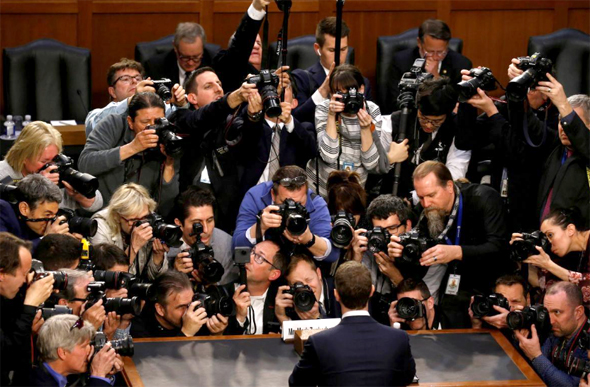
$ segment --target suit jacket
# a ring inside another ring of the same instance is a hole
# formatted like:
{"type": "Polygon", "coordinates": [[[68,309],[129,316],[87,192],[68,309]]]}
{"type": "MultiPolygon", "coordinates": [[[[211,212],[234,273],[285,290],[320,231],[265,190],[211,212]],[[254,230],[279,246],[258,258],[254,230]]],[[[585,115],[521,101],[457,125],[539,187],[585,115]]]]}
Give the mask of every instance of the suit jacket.
{"type": "Polygon", "coordinates": [[[33,243],[33,253],[40,241],[40,236],[31,230],[22,219],[19,218],[17,213],[18,207],[12,205],[7,201],[0,199],[0,232],[8,232],[22,239],[30,241],[33,243]]]}
{"type": "MultiPolygon", "coordinates": [[[[34,367],[31,376],[31,385],[37,387],[59,387],[58,383],[48,371],[42,366],[34,367]]],[[[87,381],[86,386],[93,387],[111,387],[111,384],[101,379],[93,378],[88,378],[87,381]]],[[[68,378],[68,384],[70,384],[70,378],[68,378]]]]}
{"type": "MultiPolygon", "coordinates": [[[[158,80],[164,78],[169,78],[172,82],[173,85],[179,82],[179,68],[177,62],[176,51],[172,50],[167,53],[162,53],[149,58],[145,64],[145,74],[153,79],[151,80],[158,80]]],[[[212,60],[207,50],[203,50],[203,57],[199,68],[209,66],[211,65],[212,60]]]]}
{"type": "MultiPolygon", "coordinates": [[[[394,55],[392,63],[392,68],[389,68],[387,89],[389,90],[389,96],[385,104],[381,108],[382,114],[388,114],[397,110],[397,99],[399,92],[398,85],[404,73],[409,71],[415,60],[421,57],[418,46],[398,52],[394,55]]],[[[460,71],[463,69],[472,69],[472,63],[468,58],[456,52],[449,49],[449,50],[443,61],[439,72],[441,76],[445,76],[450,78],[452,83],[457,83],[461,81],[461,76],[460,71]]]]}
{"type": "Polygon", "coordinates": [[[412,355],[407,332],[381,325],[369,316],[351,316],[342,319],[339,325],[335,327],[311,336],[305,345],[303,354],[299,362],[295,367],[289,379],[290,386],[323,386],[327,385],[350,386],[392,386],[407,385],[411,383],[415,374],[415,362],[412,355]]]}
{"type": "MultiPolygon", "coordinates": [[[[318,62],[306,70],[297,69],[292,72],[291,76],[297,87],[297,93],[296,97],[299,103],[297,108],[293,110],[293,116],[302,122],[315,122],[315,110],[316,106],[311,97],[326,79],[326,74],[320,62],[318,62]]],[[[365,76],[365,92],[364,94],[366,99],[371,100],[371,88],[369,80],[365,76]]]]}

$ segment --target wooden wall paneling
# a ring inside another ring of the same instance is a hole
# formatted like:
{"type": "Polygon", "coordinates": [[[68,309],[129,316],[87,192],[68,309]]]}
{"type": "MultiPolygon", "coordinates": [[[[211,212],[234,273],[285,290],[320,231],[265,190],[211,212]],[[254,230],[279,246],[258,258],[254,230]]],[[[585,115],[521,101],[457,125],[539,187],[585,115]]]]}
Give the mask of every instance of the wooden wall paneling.
{"type": "Polygon", "coordinates": [[[590,9],[569,9],[568,16],[568,20],[567,27],[572,28],[578,29],[590,35],[590,9]]]}

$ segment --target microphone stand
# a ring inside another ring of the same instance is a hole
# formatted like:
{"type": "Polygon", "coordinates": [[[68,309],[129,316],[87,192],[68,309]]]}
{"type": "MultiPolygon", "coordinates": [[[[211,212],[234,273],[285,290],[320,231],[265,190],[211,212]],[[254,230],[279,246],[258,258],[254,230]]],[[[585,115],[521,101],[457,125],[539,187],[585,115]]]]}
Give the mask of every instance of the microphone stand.
{"type": "MultiPolygon", "coordinates": [[[[398,136],[397,138],[397,142],[400,143],[406,138],[406,136],[410,114],[411,109],[414,107],[414,97],[412,93],[402,93],[398,99],[401,109],[400,123],[398,136]]],[[[398,193],[401,173],[401,162],[397,162],[395,166],[394,171],[394,179],[392,193],[396,197],[398,193]]]]}
{"type": "Polygon", "coordinates": [[[344,2],[346,0],[336,0],[336,23],[335,56],[334,58],[335,66],[336,67],[340,65],[341,38],[342,30],[342,13],[344,2]]]}

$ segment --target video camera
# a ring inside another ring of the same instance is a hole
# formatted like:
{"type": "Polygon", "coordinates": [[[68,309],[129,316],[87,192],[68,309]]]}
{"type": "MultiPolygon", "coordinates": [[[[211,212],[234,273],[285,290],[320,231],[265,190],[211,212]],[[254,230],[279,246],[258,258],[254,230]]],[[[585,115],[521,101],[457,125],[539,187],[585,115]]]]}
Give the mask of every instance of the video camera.
{"type": "Polygon", "coordinates": [[[396,305],[396,311],[400,318],[407,320],[413,321],[426,316],[425,308],[421,301],[416,299],[407,297],[404,297],[399,299],[396,305]]]}
{"type": "Polygon", "coordinates": [[[32,263],[31,271],[34,272],[33,281],[36,281],[46,277],[53,273],[54,280],[53,289],[61,291],[65,290],[67,286],[68,282],[68,276],[66,273],[59,271],[45,271],[42,262],[33,258],[32,263]]]}
{"type": "Polygon", "coordinates": [[[341,209],[332,219],[332,230],[330,236],[333,245],[338,248],[343,249],[349,246],[354,236],[354,231],[356,224],[355,220],[353,215],[341,209]]]}
{"type": "Polygon", "coordinates": [[[410,108],[414,106],[415,99],[418,88],[424,81],[433,78],[432,74],[424,71],[426,61],[422,58],[418,58],[414,62],[409,72],[404,73],[398,85],[399,93],[397,101],[400,108],[406,107],[410,108]]]}
{"type": "Polygon", "coordinates": [[[139,300],[137,297],[127,298],[117,297],[111,298],[107,298],[105,292],[107,288],[105,283],[96,281],[88,284],[86,289],[89,293],[87,297],[86,310],[90,308],[95,304],[102,299],[104,308],[107,313],[113,311],[119,315],[132,314],[135,316],[139,316],[141,311],[141,305],[139,300]]]}
{"type": "MultiPolygon", "coordinates": [[[[173,124],[169,122],[165,117],[155,119],[155,124],[147,127],[146,129],[151,129],[155,130],[158,137],[158,145],[162,144],[167,155],[174,158],[179,158],[183,153],[184,139],[177,135],[178,128],[173,124]]],[[[159,148],[149,148],[151,152],[159,152],[159,148]]]]}
{"type": "Polygon", "coordinates": [[[507,319],[507,324],[509,328],[513,330],[526,329],[530,329],[533,324],[536,326],[538,332],[548,332],[551,328],[550,316],[548,311],[542,304],[537,304],[533,306],[528,306],[521,310],[516,310],[508,314],[507,319]]]}
{"type": "Polygon", "coordinates": [[[341,102],[345,105],[343,112],[344,113],[352,115],[355,115],[364,107],[365,101],[364,95],[358,91],[356,87],[349,87],[346,93],[338,92],[337,94],[342,96],[341,102]]]}
{"type": "Polygon", "coordinates": [[[471,308],[474,318],[480,319],[485,316],[494,316],[500,314],[494,309],[493,305],[498,306],[505,309],[510,310],[509,302],[502,294],[494,293],[487,296],[479,295],[475,295],[471,308]]]}
{"type": "Polygon", "coordinates": [[[538,250],[534,247],[538,246],[542,248],[547,254],[550,250],[550,243],[544,233],[540,231],[535,231],[531,233],[522,233],[522,240],[517,240],[512,243],[510,250],[510,256],[512,260],[519,262],[523,261],[532,255],[536,255],[539,254],[538,250]]]}
{"type": "Polygon", "coordinates": [[[290,199],[286,199],[282,204],[278,205],[279,210],[274,210],[270,212],[280,215],[282,218],[282,222],[279,229],[281,233],[286,229],[291,235],[296,236],[302,235],[307,229],[309,221],[309,215],[307,209],[301,204],[290,199]]]}
{"type": "Polygon", "coordinates": [[[315,295],[309,285],[304,284],[301,282],[295,282],[288,290],[284,290],[283,293],[287,293],[293,295],[293,301],[296,308],[301,311],[304,312],[310,311],[313,307],[316,301],[315,295]]]}
{"type": "Polygon", "coordinates": [[[268,117],[275,118],[280,116],[282,112],[282,109],[280,105],[280,99],[278,95],[277,88],[279,84],[279,76],[269,70],[261,70],[259,74],[251,77],[246,80],[247,83],[256,85],[261,97],[263,105],[263,110],[268,117]]]}
{"type": "Polygon", "coordinates": [[[82,235],[85,237],[92,237],[96,234],[98,227],[98,222],[94,219],[78,216],[75,211],[70,209],[64,208],[60,208],[57,213],[57,216],[65,216],[66,220],[62,220],[60,224],[68,223],[69,231],[72,233],[77,233],[82,235]]]}
{"type": "Polygon", "coordinates": [[[164,102],[168,102],[172,97],[171,91],[170,90],[172,86],[172,82],[169,78],[164,78],[160,80],[153,80],[153,86],[156,91],[156,93],[164,102]]]}
{"type": "Polygon", "coordinates": [[[227,289],[221,286],[210,286],[203,292],[194,293],[193,301],[199,301],[202,303],[199,305],[205,309],[209,318],[218,314],[228,317],[236,315],[236,306],[231,295],[228,293],[227,289]]]}
{"type": "Polygon", "coordinates": [[[16,204],[18,201],[18,188],[14,185],[12,185],[0,183],[0,199],[4,200],[10,203],[16,204]]]}
{"type": "Polygon", "coordinates": [[[199,275],[205,284],[213,284],[220,281],[225,271],[223,266],[214,258],[214,252],[211,246],[205,245],[201,240],[201,233],[203,233],[203,226],[199,221],[193,224],[191,235],[189,236],[196,236],[196,241],[195,242],[188,251],[193,263],[193,268],[198,271],[199,275]]]}
{"type": "Polygon", "coordinates": [[[468,80],[459,82],[455,88],[459,96],[458,98],[459,102],[465,102],[472,97],[477,94],[477,87],[485,91],[497,90],[496,79],[489,68],[485,67],[481,67],[479,68],[471,68],[469,75],[474,78],[468,80]]]}
{"type": "Polygon", "coordinates": [[[53,308],[39,308],[42,312],[42,318],[45,320],[49,319],[49,318],[57,315],[66,314],[73,314],[72,309],[64,305],[55,305],[55,307],[53,308]]]}
{"type": "Polygon", "coordinates": [[[167,246],[174,247],[180,247],[182,244],[182,231],[179,226],[167,224],[159,214],[155,213],[151,213],[146,218],[135,222],[134,227],[138,227],[145,223],[149,224],[152,227],[153,237],[161,240],[165,242],[167,246]]]}
{"type": "MultiPolygon", "coordinates": [[[[127,335],[120,339],[114,340],[110,340],[111,346],[119,356],[128,356],[130,357],[134,355],[134,344],[131,335],[127,335]]],[[[106,336],[103,332],[97,332],[91,344],[94,346],[94,355],[96,355],[109,341],[106,336]]]]}
{"type": "Polygon", "coordinates": [[[64,187],[62,183],[64,181],[70,184],[74,190],[88,198],[94,198],[97,190],[99,186],[99,182],[97,178],[89,174],[80,172],[72,168],[74,164],[72,158],[60,153],[61,154],[56,155],[52,161],[44,165],[38,172],[42,171],[53,165],[57,166],[57,169],[52,173],[59,173],[59,181],[60,187],[64,187]]]}
{"type": "Polygon", "coordinates": [[[549,81],[545,73],[552,73],[553,64],[551,60],[542,56],[537,52],[530,56],[516,58],[521,62],[516,66],[520,69],[525,71],[522,74],[512,79],[508,84],[506,88],[506,93],[509,100],[515,102],[521,102],[526,98],[528,89],[536,86],[541,81],[549,81]]]}
{"type": "Polygon", "coordinates": [[[399,235],[400,243],[404,248],[402,252],[402,260],[407,263],[415,264],[419,264],[419,260],[424,252],[430,248],[436,245],[436,241],[431,238],[420,236],[418,232],[414,230],[403,234],[399,235]]]}
{"type": "Polygon", "coordinates": [[[367,247],[370,252],[375,254],[381,252],[387,254],[388,250],[388,245],[390,241],[391,235],[386,229],[379,227],[375,227],[372,229],[367,231],[364,235],[368,240],[367,247]]]}

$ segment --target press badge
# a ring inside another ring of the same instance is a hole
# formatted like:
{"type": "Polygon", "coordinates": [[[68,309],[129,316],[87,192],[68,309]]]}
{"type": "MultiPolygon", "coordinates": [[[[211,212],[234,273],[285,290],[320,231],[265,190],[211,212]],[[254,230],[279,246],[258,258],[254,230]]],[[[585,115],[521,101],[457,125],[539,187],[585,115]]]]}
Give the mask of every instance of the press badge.
{"type": "Polygon", "coordinates": [[[445,294],[450,295],[457,295],[459,288],[461,277],[460,275],[454,274],[450,274],[449,277],[446,289],[445,294]]]}
{"type": "Polygon", "coordinates": [[[342,165],[341,170],[352,172],[355,171],[355,166],[354,162],[342,162],[342,165]]]}

